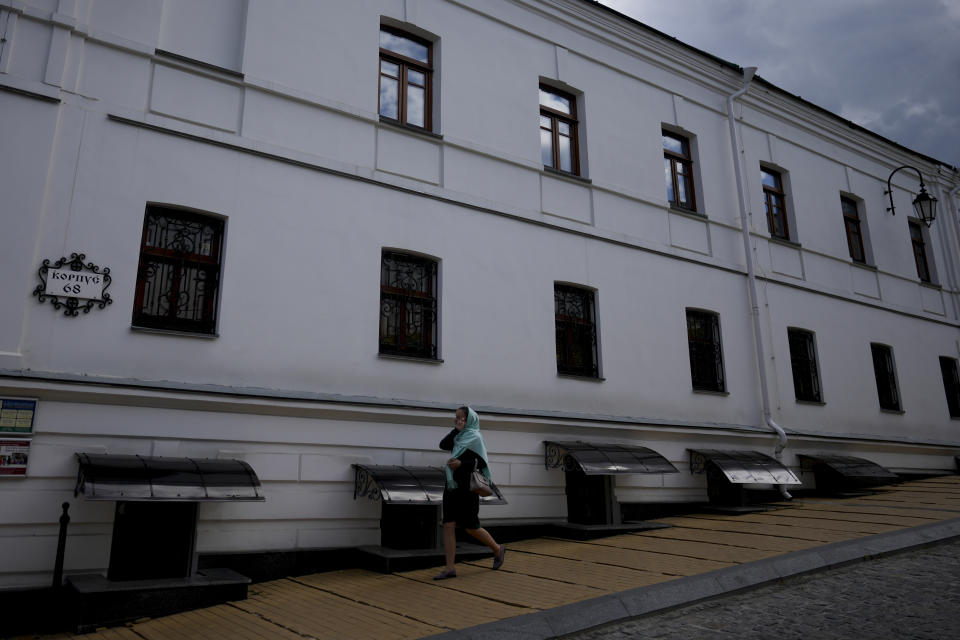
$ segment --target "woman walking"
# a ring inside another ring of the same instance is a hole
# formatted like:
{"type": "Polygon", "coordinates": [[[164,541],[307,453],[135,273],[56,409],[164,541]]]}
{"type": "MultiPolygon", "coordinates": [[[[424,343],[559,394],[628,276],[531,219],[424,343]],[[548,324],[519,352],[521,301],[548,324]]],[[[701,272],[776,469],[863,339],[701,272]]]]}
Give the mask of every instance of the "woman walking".
{"type": "Polygon", "coordinates": [[[456,527],[463,527],[470,535],[490,548],[494,554],[493,569],[499,569],[504,562],[505,547],[497,543],[489,533],[478,524],[479,496],[470,490],[470,476],[475,467],[489,479],[491,475],[489,470],[486,450],[483,438],[479,431],[479,417],[471,408],[463,406],[456,410],[455,429],[440,442],[440,449],[452,451],[445,467],[446,484],[443,496],[443,535],[446,565],[444,570],[433,578],[437,580],[455,578],[456,527]]]}

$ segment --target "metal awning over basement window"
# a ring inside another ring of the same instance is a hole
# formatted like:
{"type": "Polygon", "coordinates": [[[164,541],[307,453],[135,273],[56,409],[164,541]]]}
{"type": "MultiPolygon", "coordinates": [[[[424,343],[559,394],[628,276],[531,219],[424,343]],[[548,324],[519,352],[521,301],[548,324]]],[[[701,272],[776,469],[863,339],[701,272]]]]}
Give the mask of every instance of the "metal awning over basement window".
{"type": "Polygon", "coordinates": [[[250,465],[240,460],[228,459],[202,459],[110,454],[97,454],[77,453],[79,468],[75,496],[82,494],[89,500],[142,501],[154,500],[177,501],[264,501],[260,481],[250,465]]]}
{"type": "Polygon", "coordinates": [[[545,465],[547,469],[561,467],[566,471],[580,471],[587,475],[639,474],[659,473],[675,473],[679,471],[660,454],[648,448],[640,446],[606,443],[591,443],[580,441],[545,441],[545,465]]]}
{"type": "MultiPolygon", "coordinates": [[[[382,499],[385,504],[432,504],[441,505],[443,492],[446,480],[442,468],[436,467],[381,465],[364,465],[354,464],[355,474],[355,483],[354,498],[366,497],[372,500],[382,499]]],[[[507,504],[496,484],[491,483],[496,495],[479,498],[483,504],[507,504]]]]}
{"type": "Polygon", "coordinates": [[[690,450],[692,473],[704,473],[708,464],[713,464],[732,484],[760,484],[801,485],[800,481],[793,472],[774,458],[755,451],[690,450]]]}
{"type": "Polygon", "coordinates": [[[818,465],[824,465],[845,478],[875,480],[880,483],[890,481],[899,481],[899,477],[893,472],[871,461],[856,457],[849,456],[820,454],[812,455],[798,454],[802,470],[812,470],[818,465]]]}

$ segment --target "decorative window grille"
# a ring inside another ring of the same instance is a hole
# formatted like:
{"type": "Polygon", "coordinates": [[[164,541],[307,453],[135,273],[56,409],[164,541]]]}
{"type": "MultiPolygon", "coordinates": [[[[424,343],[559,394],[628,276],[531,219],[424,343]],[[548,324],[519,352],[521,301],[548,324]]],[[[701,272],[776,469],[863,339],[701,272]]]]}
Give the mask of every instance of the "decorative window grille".
{"type": "Polygon", "coordinates": [[[566,285],[555,284],[555,321],[557,369],[558,373],[599,378],[599,369],[594,291],[582,288],[566,285]]]}
{"type": "Polygon", "coordinates": [[[148,204],[145,215],[132,321],[134,326],[206,334],[215,334],[224,221],[219,218],[148,204]]]}
{"type": "Polygon", "coordinates": [[[725,392],[725,384],[719,316],[710,312],[688,309],[686,313],[687,321],[689,355],[693,390],[725,392]]]}
{"type": "Polygon", "coordinates": [[[822,402],[821,386],[817,364],[816,350],[813,333],[805,330],[790,328],[788,332],[788,339],[796,400],[815,402],[822,402]]]}
{"type": "Polygon", "coordinates": [[[884,410],[898,411],[902,410],[897,383],[892,350],[889,346],[871,343],[871,349],[880,406],[884,410]]]}
{"type": "Polygon", "coordinates": [[[437,360],[438,307],[437,296],[437,281],[438,265],[436,261],[426,258],[385,250],[382,254],[381,269],[379,352],[385,354],[403,355],[437,360]]]}

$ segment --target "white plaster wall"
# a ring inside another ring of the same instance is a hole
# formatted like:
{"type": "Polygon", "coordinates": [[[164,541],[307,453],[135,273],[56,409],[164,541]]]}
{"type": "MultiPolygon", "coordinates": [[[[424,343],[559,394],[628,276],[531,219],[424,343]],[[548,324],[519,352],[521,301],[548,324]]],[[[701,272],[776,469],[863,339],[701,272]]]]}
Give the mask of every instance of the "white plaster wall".
{"type": "MultiPolygon", "coordinates": [[[[561,518],[566,512],[562,473],[543,469],[543,440],[579,439],[646,444],[666,456],[681,472],[654,478],[617,478],[617,495],[624,501],[690,501],[704,498],[705,479],[689,472],[687,448],[754,448],[771,454],[775,439],[763,428],[724,96],[740,84],[736,74],[628,25],[607,30],[608,15],[580,2],[562,3],[577,19],[544,2],[375,1],[330,3],[250,1],[243,17],[232,4],[209,4],[196,32],[170,31],[178,5],[154,1],[82,0],[30,3],[10,14],[15,32],[0,61],[0,85],[29,95],[0,91],[0,141],[20,151],[0,158],[2,250],[0,329],[1,394],[42,399],[27,478],[0,482],[0,529],[12,558],[0,586],[48,583],[61,501],[73,502],[68,571],[96,570],[106,566],[114,504],[72,500],[76,451],[245,458],[262,478],[268,502],[202,506],[198,543],[201,552],[329,547],[378,542],[378,505],[352,499],[351,463],[439,464],[444,455],[434,448],[450,423],[447,408],[465,402],[480,406],[497,480],[508,491],[509,505],[483,508],[484,519],[561,518]],[[217,337],[203,338],[133,331],[130,322],[145,204],[169,204],[221,216],[227,222],[217,337]],[[440,262],[440,365],[381,358],[377,354],[380,253],[385,247],[431,255],[440,262]],[[437,136],[422,136],[377,122],[377,31],[382,17],[432,35],[436,40],[437,136]],[[595,289],[603,381],[563,378],[556,374],[553,296],[556,281],[595,289]],[[31,297],[40,261],[75,251],[111,269],[113,305],[73,320],[31,297]],[[544,174],[539,163],[537,85],[542,78],[580,92],[584,181],[544,174]],[[688,306],[720,314],[728,394],[692,393],[684,324],[688,306]],[[699,218],[667,211],[660,129],[677,127],[695,140],[699,218]],[[69,10],[78,22],[67,38],[49,22],[54,10],[69,10]],[[225,73],[153,53],[158,47],[239,73],[225,73]],[[371,401],[376,407],[320,402],[335,397],[371,401]]],[[[815,113],[757,84],[735,110],[744,145],[744,169],[761,297],[761,321],[774,416],[793,436],[784,462],[796,469],[796,452],[825,450],[860,455],[901,470],[947,469],[958,423],[947,415],[937,355],[958,356],[954,292],[947,286],[939,220],[927,245],[945,289],[918,284],[907,228],[912,176],[896,177],[897,216],[886,213],[885,175],[910,156],[815,113]],[[799,248],[768,242],[759,175],[761,161],[787,170],[799,248]],[[786,337],[788,325],[816,331],[825,404],[795,403],[786,337]],[[897,415],[878,411],[869,342],[893,345],[905,412],[897,415]],[[875,270],[850,265],[839,205],[840,192],[860,197],[875,270]]]]}

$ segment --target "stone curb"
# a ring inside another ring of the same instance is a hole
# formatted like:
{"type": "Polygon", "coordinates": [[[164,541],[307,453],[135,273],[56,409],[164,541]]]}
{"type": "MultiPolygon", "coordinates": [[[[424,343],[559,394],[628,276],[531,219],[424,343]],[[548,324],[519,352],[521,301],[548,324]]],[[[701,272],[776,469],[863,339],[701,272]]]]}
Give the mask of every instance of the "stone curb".
{"type": "Polygon", "coordinates": [[[428,636],[430,640],[545,640],[581,631],[601,625],[649,614],[756,587],[786,578],[837,567],[897,552],[929,545],[960,537],[960,517],[953,519],[826,545],[770,558],[608,595],[547,610],[467,628],[428,636]]]}

